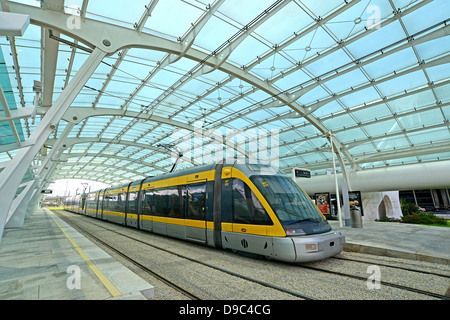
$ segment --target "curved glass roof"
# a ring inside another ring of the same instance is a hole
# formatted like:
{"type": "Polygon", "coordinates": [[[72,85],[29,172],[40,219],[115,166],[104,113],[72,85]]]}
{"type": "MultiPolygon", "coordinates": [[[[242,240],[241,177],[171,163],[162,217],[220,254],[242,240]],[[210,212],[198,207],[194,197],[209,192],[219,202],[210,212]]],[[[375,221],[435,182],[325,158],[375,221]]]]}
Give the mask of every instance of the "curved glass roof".
{"type": "Polygon", "coordinates": [[[190,167],[226,153],[217,147],[239,136],[236,151],[226,155],[250,155],[254,150],[259,158],[265,150],[277,146],[278,165],[287,172],[293,167],[310,168],[313,175],[325,174],[333,163],[328,136],[331,132],[342,162],[337,165],[357,169],[400,165],[450,159],[450,45],[449,36],[450,2],[446,0],[291,0],[217,0],[213,2],[200,0],[155,0],[117,1],[85,0],[25,1],[7,2],[10,12],[30,13],[32,23],[22,37],[1,37],[0,80],[10,110],[24,109],[23,113],[6,112],[3,105],[0,117],[0,164],[10,160],[25,143],[43,116],[89,56],[88,43],[52,28],[52,20],[45,29],[36,16],[42,10],[66,18],[68,31],[94,19],[107,30],[110,25],[120,26],[130,33],[139,33],[166,40],[178,50],[137,48],[124,48],[104,59],[68,109],[77,119],[64,117],[50,135],[45,148],[37,155],[29,172],[31,177],[60,138],[64,147],[57,156],[68,161],[58,163],[52,178],[84,178],[112,184],[170,172],[177,151],[184,152],[177,169],[190,167]],[[35,81],[41,81],[43,86],[36,102],[35,81]],[[37,105],[37,115],[33,118],[28,110],[37,105]],[[13,121],[7,121],[12,113],[17,116],[13,121]],[[53,32],[51,38],[46,37],[49,29],[53,32]]]}

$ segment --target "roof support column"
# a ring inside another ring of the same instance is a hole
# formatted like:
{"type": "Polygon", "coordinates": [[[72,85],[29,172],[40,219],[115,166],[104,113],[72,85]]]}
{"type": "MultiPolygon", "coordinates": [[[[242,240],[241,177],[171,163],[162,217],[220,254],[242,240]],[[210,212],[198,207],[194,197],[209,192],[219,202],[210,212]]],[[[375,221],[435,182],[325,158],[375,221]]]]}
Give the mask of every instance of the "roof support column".
{"type": "Polygon", "coordinates": [[[2,206],[0,206],[0,244],[10,207],[20,183],[35,156],[39,151],[47,139],[50,134],[54,129],[78,94],[94,72],[107,53],[96,47],[71,81],[58,98],[29,137],[30,146],[25,147],[21,149],[0,174],[0,199],[2,199],[2,206]]]}
{"type": "Polygon", "coordinates": [[[28,182],[25,188],[18,197],[13,200],[9,213],[9,217],[5,226],[6,229],[11,228],[19,228],[23,226],[25,218],[28,205],[32,195],[37,186],[39,181],[39,177],[36,177],[35,180],[28,182]]]}
{"type": "MultiPolygon", "coordinates": [[[[41,166],[38,171],[38,174],[34,181],[28,183],[27,187],[22,191],[20,195],[13,200],[8,216],[6,226],[5,224],[5,229],[12,228],[18,228],[23,226],[25,218],[27,218],[31,215],[32,211],[31,209],[27,215],[27,209],[31,200],[36,201],[41,191],[48,182],[48,178],[53,172],[57,165],[56,163],[48,163],[53,157],[59,160],[62,150],[60,149],[61,141],[64,140],[71,131],[74,125],[73,123],[69,123],[52,149],[47,157],[42,162],[41,166]]],[[[29,207],[33,209],[34,205],[29,207]]]]}

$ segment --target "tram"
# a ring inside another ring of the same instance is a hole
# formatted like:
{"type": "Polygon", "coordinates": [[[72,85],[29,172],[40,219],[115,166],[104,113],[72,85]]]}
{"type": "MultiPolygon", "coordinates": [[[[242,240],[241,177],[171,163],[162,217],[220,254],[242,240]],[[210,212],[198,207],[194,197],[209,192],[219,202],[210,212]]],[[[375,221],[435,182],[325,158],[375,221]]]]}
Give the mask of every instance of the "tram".
{"type": "Polygon", "coordinates": [[[322,260],[340,253],[343,249],[345,238],[341,233],[332,229],[324,217],[306,193],[288,176],[280,171],[274,172],[266,164],[235,163],[219,163],[182,170],[156,177],[152,177],[68,198],[65,206],[66,210],[163,235],[204,244],[214,247],[252,253],[265,256],[270,259],[301,263],[322,260]]]}

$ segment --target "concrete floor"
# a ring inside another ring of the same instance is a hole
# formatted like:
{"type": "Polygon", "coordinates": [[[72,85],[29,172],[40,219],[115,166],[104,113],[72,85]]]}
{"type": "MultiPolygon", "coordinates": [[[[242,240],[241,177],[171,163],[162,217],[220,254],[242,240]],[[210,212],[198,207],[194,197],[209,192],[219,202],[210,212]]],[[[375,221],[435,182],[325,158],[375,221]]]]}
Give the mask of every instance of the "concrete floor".
{"type": "Polygon", "coordinates": [[[40,209],[27,219],[23,228],[5,230],[0,249],[0,300],[16,299],[49,300],[55,299],[64,300],[144,299],[153,297],[153,287],[121,264],[47,209],[40,209]]]}

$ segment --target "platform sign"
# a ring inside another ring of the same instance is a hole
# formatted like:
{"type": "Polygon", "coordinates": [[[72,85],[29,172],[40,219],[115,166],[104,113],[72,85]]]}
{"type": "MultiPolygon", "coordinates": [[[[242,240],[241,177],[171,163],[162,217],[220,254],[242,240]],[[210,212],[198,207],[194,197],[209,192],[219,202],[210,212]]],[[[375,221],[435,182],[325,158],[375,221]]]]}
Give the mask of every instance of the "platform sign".
{"type": "Polygon", "coordinates": [[[293,168],[293,177],[300,178],[311,178],[311,173],[309,169],[293,168]]]}
{"type": "Polygon", "coordinates": [[[42,190],[41,193],[44,194],[52,194],[52,190],[48,189],[44,189],[46,190],[42,190]]]}
{"type": "Polygon", "coordinates": [[[349,194],[349,202],[350,208],[355,207],[359,207],[357,208],[361,211],[361,215],[364,216],[363,208],[362,203],[361,196],[361,192],[359,191],[349,191],[348,196],[349,194]]]}

